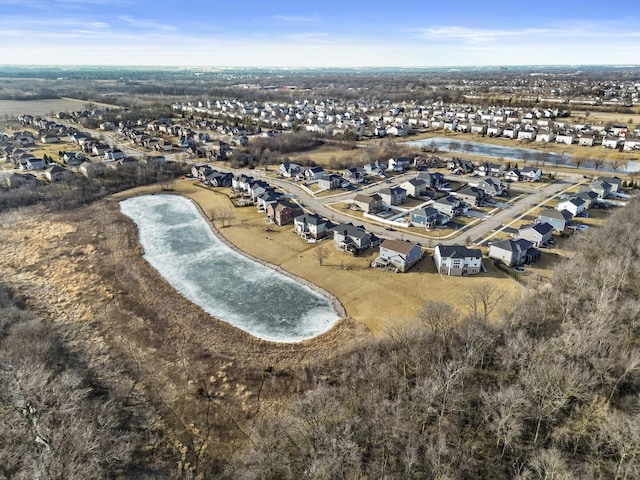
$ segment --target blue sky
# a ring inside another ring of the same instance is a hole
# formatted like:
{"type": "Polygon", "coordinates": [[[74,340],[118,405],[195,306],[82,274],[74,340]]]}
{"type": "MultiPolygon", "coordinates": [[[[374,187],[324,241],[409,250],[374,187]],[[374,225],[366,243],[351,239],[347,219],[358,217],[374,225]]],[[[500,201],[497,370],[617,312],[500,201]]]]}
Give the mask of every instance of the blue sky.
{"type": "Polygon", "coordinates": [[[255,0],[136,1],[132,0],[0,0],[0,64],[179,66],[252,66],[297,67],[332,66],[340,67],[391,66],[531,65],[612,64],[617,65],[640,64],[640,11],[635,8],[610,8],[596,1],[565,2],[541,0],[533,2],[476,0],[434,1],[325,0],[321,1],[255,0]]]}

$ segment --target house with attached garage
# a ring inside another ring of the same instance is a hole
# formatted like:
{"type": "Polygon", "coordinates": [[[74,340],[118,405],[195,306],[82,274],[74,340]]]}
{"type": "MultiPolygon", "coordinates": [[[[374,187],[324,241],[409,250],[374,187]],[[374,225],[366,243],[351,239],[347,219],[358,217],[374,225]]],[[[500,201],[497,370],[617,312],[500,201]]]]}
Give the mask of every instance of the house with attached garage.
{"type": "Polygon", "coordinates": [[[516,239],[523,239],[531,242],[533,246],[537,248],[543,245],[548,244],[552,237],[554,227],[549,223],[543,222],[520,228],[516,235],[516,239]]]}
{"type": "Polygon", "coordinates": [[[229,172],[220,172],[215,170],[208,173],[205,177],[205,184],[209,185],[213,187],[231,187],[233,179],[233,174],[229,172]]]}
{"type": "Polygon", "coordinates": [[[452,218],[456,216],[462,215],[466,209],[463,201],[459,198],[450,195],[436,200],[431,206],[440,212],[452,218]]]}
{"type": "Polygon", "coordinates": [[[506,172],[504,177],[506,181],[511,182],[518,182],[523,180],[523,177],[521,172],[520,169],[514,168],[506,172]]]}
{"type": "Polygon", "coordinates": [[[400,205],[406,202],[407,196],[407,191],[400,187],[388,187],[390,188],[385,188],[378,191],[378,195],[382,198],[383,203],[387,205],[400,205]]]}
{"type": "Polygon", "coordinates": [[[323,218],[317,214],[303,214],[294,218],[294,232],[303,238],[317,240],[327,237],[331,232],[331,231],[334,226],[328,219],[323,218]]]}
{"type": "Polygon", "coordinates": [[[508,266],[517,266],[532,263],[539,258],[540,253],[537,249],[533,247],[533,242],[525,239],[520,239],[514,240],[509,239],[492,242],[489,246],[488,253],[488,257],[500,261],[508,266]]]}
{"type": "Polygon", "coordinates": [[[391,171],[400,173],[406,171],[410,167],[412,162],[410,158],[406,157],[393,157],[388,160],[388,170],[391,171]]]}
{"type": "Polygon", "coordinates": [[[392,240],[386,239],[381,243],[379,254],[372,264],[373,267],[389,267],[394,268],[399,272],[406,272],[422,259],[422,250],[419,244],[414,243],[402,240],[392,240]]]}
{"type": "Polygon", "coordinates": [[[573,215],[567,210],[558,210],[547,209],[540,211],[538,217],[538,223],[549,223],[554,231],[561,233],[565,231],[566,229],[572,222],[573,215]]]}
{"type": "Polygon", "coordinates": [[[48,180],[52,182],[62,180],[69,171],[61,166],[56,164],[46,171],[45,175],[48,180]]]}
{"type": "Polygon", "coordinates": [[[470,275],[480,273],[483,267],[482,262],[482,252],[478,249],[470,249],[461,245],[456,245],[446,246],[439,243],[435,248],[433,258],[439,273],[454,276],[470,275]]]}
{"type": "Polygon", "coordinates": [[[622,179],[614,176],[615,177],[597,177],[592,184],[594,184],[597,182],[606,182],[610,187],[610,193],[616,193],[620,192],[622,184],[622,179]]]}
{"type": "Polygon", "coordinates": [[[400,187],[404,189],[408,197],[419,197],[423,195],[427,192],[428,186],[425,180],[418,178],[414,178],[416,179],[411,179],[401,184],[400,187]]]}
{"type": "Polygon", "coordinates": [[[623,145],[623,140],[620,138],[616,136],[606,136],[602,141],[602,148],[616,149],[621,146],[623,145]]]}
{"type": "Polygon", "coordinates": [[[566,198],[559,201],[555,210],[566,210],[570,212],[574,217],[580,214],[586,209],[586,204],[585,200],[577,196],[573,196],[566,198]]]}
{"type": "Polygon", "coordinates": [[[470,161],[457,158],[454,158],[448,162],[448,169],[452,171],[453,173],[458,174],[463,174],[472,173],[475,169],[474,164],[470,161]]]}
{"type": "Polygon", "coordinates": [[[581,189],[575,196],[580,198],[585,201],[585,209],[589,209],[598,202],[598,194],[587,187],[581,189]]]}
{"type": "Polygon", "coordinates": [[[487,163],[483,163],[478,166],[477,171],[479,175],[484,176],[491,176],[498,177],[502,176],[504,172],[504,168],[501,164],[487,163]]]}
{"type": "Polygon", "coordinates": [[[46,168],[47,166],[45,160],[37,158],[28,158],[26,161],[26,169],[29,170],[41,170],[46,168]]]}
{"type": "Polygon", "coordinates": [[[419,174],[417,178],[425,181],[428,187],[436,189],[440,189],[445,187],[448,183],[445,177],[442,173],[436,172],[423,172],[419,174]]]}
{"type": "Polygon", "coordinates": [[[541,168],[536,167],[525,167],[521,169],[521,173],[524,180],[531,182],[540,181],[542,174],[541,168]]]}
{"type": "Polygon", "coordinates": [[[600,179],[595,179],[588,187],[597,194],[599,199],[603,199],[609,196],[612,190],[612,185],[607,181],[600,179]]]}
{"type": "Polygon", "coordinates": [[[377,176],[384,177],[387,169],[387,164],[378,161],[366,164],[363,167],[367,175],[377,176]]]}
{"type": "Polygon", "coordinates": [[[370,195],[358,194],[353,198],[352,203],[356,205],[360,210],[371,213],[375,213],[384,209],[383,201],[381,196],[377,194],[370,195]]]}
{"type": "Polygon", "coordinates": [[[276,224],[282,226],[293,222],[293,219],[303,214],[302,209],[297,205],[281,199],[274,203],[270,203],[267,207],[267,218],[276,224]]]}
{"type": "Polygon", "coordinates": [[[334,238],[334,246],[340,250],[349,252],[356,255],[369,248],[380,244],[380,239],[374,235],[366,231],[364,227],[356,226],[350,223],[338,224],[333,230],[334,238]]]}
{"type": "Polygon", "coordinates": [[[482,206],[489,197],[483,189],[477,187],[471,186],[467,186],[455,192],[455,196],[467,204],[473,206],[482,206]]]}
{"type": "Polygon", "coordinates": [[[248,192],[251,184],[256,180],[251,176],[242,174],[232,179],[232,188],[237,191],[248,192]]]}
{"type": "Polygon", "coordinates": [[[588,134],[584,134],[578,138],[578,145],[581,146],[586,147],[590,147],[594,146],[595,142],[595,138],[594,135],[588,134]]]}
{"type": "Polygon", "coordinates": [[[306,180],[317,180],[321,178],[325,175],[325,170],[321,167],[316,167],[318,166],[314,167],[311,167],[304,169],[304,176],[306,180]]]}
{"type": "Polygon", "coordinates": [[[477,187],[485,192],[484,193],[490,197],[498,196],[502,194],[505,188],[505,186],[501,180],[492,178],[486,178],[477,183],[477,187]]]}
{"type": "Polygon", "coordinates": [[[363,183],[366,178],[366,173],[363,167],[349,167],[344,170],[342,176],[343,179],[352,184],[356,184],[363,183]]]}
{"type": "Polygon", "coordinates": [[[325,190],[331,190],[339,188],[346,182],[341,176],[334,174],[325,175],[317,180],[317,184],[320,189],[325,190]]]}
{"type": "Polygon", "coordinates": [[[440,212],[436,209],[432,207],[424,207],[412,211],[410,215],[410,220],[413,225],[428,228],[432,228],[439,225],[444,225],[451,221],[451,217],[440,212]]]}
{"type": "Polygon", "coordinates": [[[285,162],[280,165],[278,172],[279,175],[286,178],[290,178],[294,177],[302,171],[302,167],[297,164],[289,162],[285,162]]]}

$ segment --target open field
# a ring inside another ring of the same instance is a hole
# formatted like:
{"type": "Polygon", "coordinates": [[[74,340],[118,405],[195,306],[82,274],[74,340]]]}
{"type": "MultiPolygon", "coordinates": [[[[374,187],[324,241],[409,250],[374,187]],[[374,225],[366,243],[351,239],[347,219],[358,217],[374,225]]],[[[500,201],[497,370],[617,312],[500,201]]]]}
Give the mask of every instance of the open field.
{"type": "Polygon", "coordinates": [[[59,112],[68,112],[86,109],[87,105],[91,104],[97,107],[116,109],[121,107],[90,101],[78,100],[70,98],[61,98],[57,99],[29,100],[22,101],[8,100],[0,100],[0,118],[7,117],[14,117],[25,114],[42,116],[55,114],[59,112]]]}

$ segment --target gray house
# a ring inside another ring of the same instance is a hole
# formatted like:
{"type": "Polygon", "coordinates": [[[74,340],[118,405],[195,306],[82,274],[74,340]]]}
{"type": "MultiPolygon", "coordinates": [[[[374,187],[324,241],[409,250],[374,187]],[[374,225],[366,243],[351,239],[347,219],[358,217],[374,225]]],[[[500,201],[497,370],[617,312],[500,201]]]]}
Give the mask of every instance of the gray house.
{"type": "Polygon", "coordinates": [[[350,252],[356,255],[361,252],[380,243],[380,239],[368,232],[363,227],[355,226],[350,223],[346,224],[339,224],[334,229],[334,245],[337,249],[350,252]]]}
{"type": "Polygon", "coordinates": [[[334,225],[328,220],[316,214],[304,214],[294,218],[294,231],[300,236],[307,239],[313,239],[317,240],[328,236],[334,225]]]}
{"type": "Polygon", "coordinates": [[[424,207],[411,212],[410,219],[412,224],[416,226],[422,226],[426,228],[431,228],[438,225],[443,225],[451,221],[451,217],[440,212],[436,209],[432,207],[424,207]]]}
{"type": "Polygon", "coordinates": [[[358,194],[353,198],[353,203],[359,207],[362,211],[366,212],[375,213],[383,209],[384,207],[381,195],[376,194],[370,195],[358,194]]]}
{"type": "Polygon", "coordinates": [[[407,193],[406,190],[400,187],[391,187],[380,190],[378,193],[382,199],[383,203],[390,205],[398,205],[402,204],[406,202],[407,193]]]}
{"type": "Polygon", "coordinates": [[[390,266],[394,267],[400,272],[405,272],[422,259],[422,250],[420,245],[408,241],[398,240],[390,240],[388,239],[381,242],[379,255],[372,265],[375,266],[390,266]]]}
{"type": "Polygon", "coordinates": [[[468,204],[472,206],[482,206],[488,197],[488,196],[483,189],[477,187],[467,186],[455,192],[456,197],[468,204]]]}
{"type": "Polygon", "coordinates": [[[435,200],[432,206],[441,213],[453,218],[462,214],[464,210],[461,199],[452,196],[448,196],[435,200]]]}
{"type": "Polygon", "coordinates": [[[423,195],[426,193],[428,186],[425,180],[418,178],[414,178],[416,179],[411,179],[401,184],[401,188],[402,188],[406,191],[406,195],[412,197],[418,197],[423,195]]]}
{"type": "Polygon", "coordinates": [[[540,212],[538,218],[539,223],[548,223],[552,225],[553,230],[562,233],[571,223],[573,216],[567,209],[559,210],[545,209],[540,212]]]}
{"type": "Polygon", "coordinates": [[[514,266],[532,263],[540,256],[539,251],[533,247],[533,242],[522,238],[515,240],[510,239],[493,242],[489,245],[488,254],[489,257],[500,261],[509,266],[514,266]]]}
{"type": "Polygon", "coordinates": [[[518,231],[517,238],[527,240],[535,247],[539,247],[542,245],[546,245],[552,239],[553,227],[550,223],[545,222],[527,226],[522,228],[518,231]]]}
{"type": "Polygon", "coordinates": [[[338,175],[334,174],[326,174],[317,180],[318,185],[320,189],[327,190],[332,190],[338,188],[340,188],[343,182],[343,178],[338,175]]]}

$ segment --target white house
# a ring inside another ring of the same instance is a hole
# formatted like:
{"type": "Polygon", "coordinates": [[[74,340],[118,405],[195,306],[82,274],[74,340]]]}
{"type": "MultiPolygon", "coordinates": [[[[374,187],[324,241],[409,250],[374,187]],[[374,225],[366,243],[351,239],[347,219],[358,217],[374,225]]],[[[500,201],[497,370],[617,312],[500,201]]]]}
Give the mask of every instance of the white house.
{"type": "Polygon", "coordinates": [[[532,182],[540,181],[542,173],[541,169],[537,167],[523,167],[520,171],[524,180],[532,182]]]}
{"type": "Polygon", "coordinates": [[[467,275],[480,273],[482,269],[482,252],[478,249],[469,249],[465,246],[459,245],[446,246],[439,244],[435,249],[433,258],[439,273],[455,276],[467,275]]]}
{"type": "Polygon", "coordinates": [[[556,209],[560,211],[565,210],[569,211],[574,217],[581,213],[585,210],[586,204],[585,200],[579,197],[573,196],[568,198],[563,199],[558,202],[556,209]]]}

